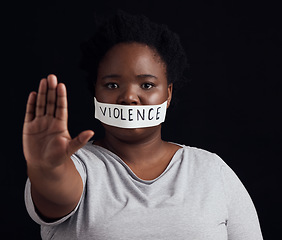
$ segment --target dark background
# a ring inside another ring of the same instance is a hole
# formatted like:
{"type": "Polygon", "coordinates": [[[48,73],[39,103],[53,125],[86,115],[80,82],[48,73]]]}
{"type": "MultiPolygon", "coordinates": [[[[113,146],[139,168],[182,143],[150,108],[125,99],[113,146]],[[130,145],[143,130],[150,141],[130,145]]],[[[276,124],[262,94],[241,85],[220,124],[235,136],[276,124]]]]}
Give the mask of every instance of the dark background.
{"type": "Polygon", "coordinates": [[[281,227],[281,218],[278,213],[281,209],[281,135],[281,103],[282,37],[281,32],[280,7],[270,2],[207,1],[116,1],[104,0],[102,1],[68,1],[64,2],[40,1],[33,2],[23,1],[12,1],[2,8],[1,34],[2,48],[1,74],[2,108],[1,118],[4,122],[1,133],[1,209],[0,236],[6,239],[39,239],[39,226],[30,219],[25,209],[23,193],[26,179],[26,168],[22,150],[21,134],[26,102],[29,92],[37,89],[40,79],[50,73],[57,74],[59,81],[67,84],[69,105],[69,130],[73,137],[83,130],[91,129],[95,131],[99,128],[93,116],[93,101],[86,89],[85,76],[78,66],[80,54],[79,44],[93,34],[94,27],[94,16],[107,16],[119,8],[133,14],[140,13],[147,15],[152,21],[167,24],[171,30],[179,34],[190,61],[191,69],[189,76],[190,84],[183,87],[178,94],[179,102],[168,111],[167,120],[163,127],[163,135],[166,140],[197,147],[216,153],[224,159],[238,175],[248,190],[256,206],[265,239],[275,239],[281,227]]]}

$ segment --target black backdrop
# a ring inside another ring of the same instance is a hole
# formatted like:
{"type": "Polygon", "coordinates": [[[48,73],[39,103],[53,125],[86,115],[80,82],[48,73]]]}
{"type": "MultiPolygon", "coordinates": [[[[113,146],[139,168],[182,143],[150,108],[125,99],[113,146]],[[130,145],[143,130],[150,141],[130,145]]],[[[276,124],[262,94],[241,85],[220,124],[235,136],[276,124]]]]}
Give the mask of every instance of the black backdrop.
{"type": "Polygon", "coordinates": [[[147,15],[153,21],[166,24],[180,35],[191,65],[190,84],[182,88],[178,94],[179,101],[169,112],[163,128],[163,137],[168,140],[205,149],[216,153],[224,159],[238,175],[248,190],[256,206],[265,239],[274,239],[282,222],[278,214],[281,203],[281,179],[280,175],[281,147],[281,101],[282,39],[279,7],[268,3],[227,1],[148,1],[116,1],[105,0],[101,1],[56,1],[37,1],[33,3],[25,1],[11,2],[2,8],[3,15],[1,34],[2,55],[1,73],[2,109],[1,154],[2,158],[1,177],[1,236],[6,235],[5,239],[40,239],[38,225],[32,222],[25,210],[23,194],[26,177],[26,168],[22,150],[21,133],[26,101],[29,92],[37,89],[39,79],[50,73],[56,74],[61,82],[67,83],[69,107],[69,128],[73,137],[84,129],[100,129],[94,120],[92,100],[86,89],[84,74],[78,67],[80,53],[79,44],[92,35],[94,27],[94,15],[107,16],[119,8],[133,14],[140,13],[147,15]]]}

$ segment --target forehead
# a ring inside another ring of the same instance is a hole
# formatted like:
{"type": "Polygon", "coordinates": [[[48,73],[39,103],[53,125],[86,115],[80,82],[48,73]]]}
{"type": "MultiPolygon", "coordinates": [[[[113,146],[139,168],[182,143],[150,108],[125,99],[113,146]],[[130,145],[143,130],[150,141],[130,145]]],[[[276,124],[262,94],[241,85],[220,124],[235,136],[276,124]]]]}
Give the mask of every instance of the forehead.
{"type": "Polygon", "coordinates": [[[152,48],[147,45],[133,42],[135,43],[120,43],[111,48],[105,55],[101,61],[99,65],[98,72],[111,71],[116,71],[120,72],[125,71],[132,71],[138,73],[145,71],[161,72],[166,73],[166,68],[165,64],[155,49],[152,48]]]}

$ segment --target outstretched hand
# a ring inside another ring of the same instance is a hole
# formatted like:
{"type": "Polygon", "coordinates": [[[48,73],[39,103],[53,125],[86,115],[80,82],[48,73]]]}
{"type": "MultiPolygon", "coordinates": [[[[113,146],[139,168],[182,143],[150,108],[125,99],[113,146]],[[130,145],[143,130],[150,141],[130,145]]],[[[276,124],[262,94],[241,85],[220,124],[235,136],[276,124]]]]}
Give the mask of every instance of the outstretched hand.
{"type": "Polygon", "coordinates": [[[69,133],[67,126],[68,113],[67,106],[67,93],[65,85],[62,82],[58,84],[56,76],[51,74],[47,78],[42,79],[39,86],[38,93],[34,92],[30,93],[27,103],[26,112],[23,129],[23,149],[27,164],[36,167],[41,167],[54,168],[63,164],[73,153],[86,144],[89,139],[93,136],[94,132],[90,130],[80,133],[76,138],[72,139],[69,133]]]}

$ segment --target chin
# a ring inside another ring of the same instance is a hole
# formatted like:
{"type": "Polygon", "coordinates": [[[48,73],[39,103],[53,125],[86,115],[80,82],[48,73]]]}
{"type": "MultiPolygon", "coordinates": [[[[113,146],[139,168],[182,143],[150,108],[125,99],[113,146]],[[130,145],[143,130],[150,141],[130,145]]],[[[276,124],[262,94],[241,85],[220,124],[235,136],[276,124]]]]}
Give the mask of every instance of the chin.
{"type": "Polygon", "coordinates": [[[115,138],[119,139],[121,141],[130,143],[134,143],[142,141],[151,137],[154,135],[159,133],[161,128],[161,125],[156,126],[152,127],[140,128],[134,128],[130,129],[124,128],[115,127],[104,124],[102,124],[105,129],[106,134],[110,135],[115,138]]]}

